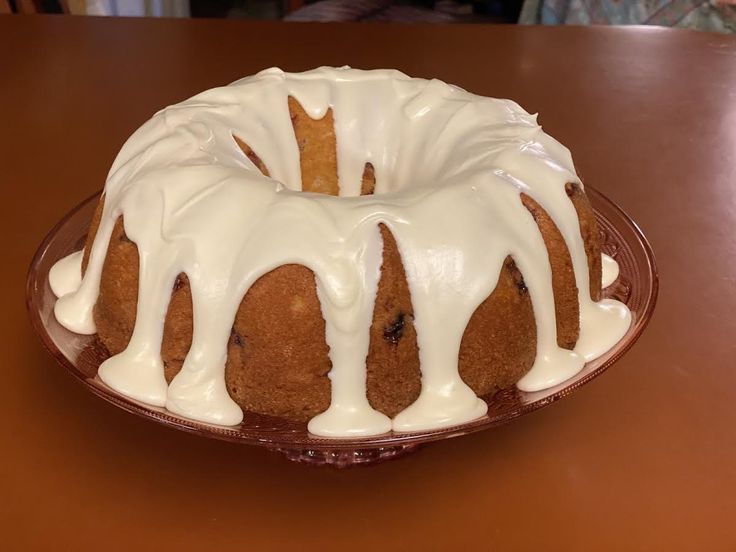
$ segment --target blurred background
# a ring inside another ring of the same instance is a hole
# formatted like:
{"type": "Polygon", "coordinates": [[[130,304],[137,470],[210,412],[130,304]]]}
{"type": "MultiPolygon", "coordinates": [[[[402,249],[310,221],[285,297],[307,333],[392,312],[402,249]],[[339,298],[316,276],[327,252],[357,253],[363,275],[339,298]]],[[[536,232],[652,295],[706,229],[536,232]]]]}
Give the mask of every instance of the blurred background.
{"type": "Polygon", "coordinates": [[[0,0],[0,13],[32,14],[37,13],[49,13],[94,16],[207,17],[323,22],[340,21],[368,21],[392,23],[470,23],[612,25],[650,25],[685,28],[726,33],[736,33],[736,0],[0,0]]]}

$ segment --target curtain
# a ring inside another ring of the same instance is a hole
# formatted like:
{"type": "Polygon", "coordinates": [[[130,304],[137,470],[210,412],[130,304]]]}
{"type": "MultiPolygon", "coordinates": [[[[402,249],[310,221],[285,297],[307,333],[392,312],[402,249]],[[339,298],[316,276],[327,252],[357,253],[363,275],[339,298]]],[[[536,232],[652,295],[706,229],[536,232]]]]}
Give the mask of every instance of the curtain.
{"type": "Polygon", "coordinates": [[[75,2],[70,0],[69,6],[71,13],[81,13],[77,10],[81,8],[83,14],[101,16],[142,16],[165,17],[189,17],[190,13],[189,0],[83,0],[75,2]]]}

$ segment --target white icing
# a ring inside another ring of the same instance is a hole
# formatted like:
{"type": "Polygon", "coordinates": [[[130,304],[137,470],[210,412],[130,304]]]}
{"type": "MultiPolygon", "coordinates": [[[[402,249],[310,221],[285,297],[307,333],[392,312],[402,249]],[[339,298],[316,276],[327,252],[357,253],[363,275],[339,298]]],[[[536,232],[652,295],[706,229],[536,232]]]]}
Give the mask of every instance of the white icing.
{"type": "Polygon", "coordinates": [[[83,251],[77,251],[65,257],[54,264],[50,270],[49,275],[49,283],[52,290],[56,297],[61,297],[78,289],[81,283],[82,277],[82,267],[83,251]]]}
{"type": "Polygon", "coordinates": [[[619,273],[619,266],[615,259],[604,253],[601,254],[602,262],[602,287],[606,288],[613,284],[617,280],[619,273]]]}
{"type": "Polygon", "coordinates": [[[465,422],[484,415],[487,407],[458,376],[458,354],[463,333],[474,311],[494,289],[505,258],[511,254],[522,273],[531,298],[537,326],[537,353],[533,368],[517,383],[521,390],[537,390],[557,384],[576,374],[587,360],[610,349],[627,331],[631,318],[625,306],[609,299],[595,304],[589,296],[587,260],[576,213],[564,190],[567,182],[578,183],[569,150],[541,131],[534,117],[510,101],[480,97],[437,80],[413,79],[397,71],[321,68],[296,75],[270,69],[160,111],[131,136],[112,165],[106,185],[104,211],[83,281],[73,280],[79,264],[62,259],[52,271],[60,297],[54,309],[59,322],[74,332],[95,333],[92,311],[98,295],[103,261],[115,220],[123,214],[126,233],[140,253],[139,296],[135,328],[127,349],[102,363],[99,377],[119,392],[197,420],[227,425],[240,423],[243,413],[226,392],[224,373],[228,339],[239,304],[253,282],[277,266],[299,263],[314,271],[330,351],[332,399],[329,409],[308,422],[312,434],[345,437],[436,428],[465,422]],[[413,306],[423,385],[418,400],[391,420],[371,407],[366,397],[366,355],[382,256],[379,222],[390,228],[402,257],[413,306]],[[544,241],[530,213],[520,201],[522,191],[540,203],[559,228],[570,250],[579,296],[581,319],[580,338],[574,352],[558,348],[550,266],[544,241]],[[301,192],[300,156],[287,106],[287,96],[294,96],[312,117],[322,117],[331,106],[335,120],[340,198],[301,192]],[[187,273],[193,294],[193,343],[179,374],[166,386],[160,354],[163,326],[173,283],[180,272],[187,273]],[[265,178],[237,146],[232,136],[241,137],[263,161],[271,176],[265,178]],[[370,161],[376,174],[375,195],[359,197],[363,168],[370,161]]]}

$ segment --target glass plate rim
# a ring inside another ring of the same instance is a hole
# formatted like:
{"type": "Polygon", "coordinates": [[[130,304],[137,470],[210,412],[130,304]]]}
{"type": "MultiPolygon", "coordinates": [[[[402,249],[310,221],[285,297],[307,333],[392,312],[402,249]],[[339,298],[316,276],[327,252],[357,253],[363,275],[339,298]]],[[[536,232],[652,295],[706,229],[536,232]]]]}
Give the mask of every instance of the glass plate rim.
{"type": "MultiPolygon", "coordinates": [[[[294,424],[303,426],[302,435],[286,433],[247,431],[235,427],[217,426],[183,418],[119,395],[95,378],[88,378],[56,346],[46,330],[40,314],[40,306],[36,305],[37,285],[40,281],[35,270],[58,234],[78,212],[100,197],[101,191],[91,194],[63,216],[45,236],[34,255],[26,275],[26,304],[32,326],[40,342],[53,358],[76,380],[97,396],[126,411],[169,427],[202,436],[238,443],[264,446],[274,449],[299,449],[349,451],[413,445],[465,435],[498,426],[540,409],[568,396],[606,371],[624,355],[637,341],[650,321],[658,297],[659,277],[655,256],[651,245],[638,224],[629,217],[621,207],[590,185],[585,185],[585,191],[594,207],[597,217],[606,219],[614,228],[621,229],[600,212],[599,206],[612,210],[633,234],[647,264],[644,268],[651,281],[639,316],[635,319],[625,337],[607,354],[605,360],[590,372],[566,385],[561,383],[558,390],[540,399],[523,405],[504,415],[488,416],[460,425],[412,433],[391,433],[361,438],[323,438],[308,434],[305,424],[294,424]]],[[[625,241],[631,247],[632,243],[625,241]]]]}

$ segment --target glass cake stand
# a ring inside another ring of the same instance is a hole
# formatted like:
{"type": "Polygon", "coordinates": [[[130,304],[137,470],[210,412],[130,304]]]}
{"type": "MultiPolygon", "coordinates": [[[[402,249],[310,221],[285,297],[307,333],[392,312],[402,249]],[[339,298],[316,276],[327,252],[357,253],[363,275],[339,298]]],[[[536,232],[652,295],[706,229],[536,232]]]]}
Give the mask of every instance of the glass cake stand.
{"type": "Polygon", "coordinates": [[[650,246],[640,229],[618,206],[587,185],[586,191],[595,209],[605,253],[616,259],[621,270],[616,282],[604,291],[604,296],[619,300],[628,306],[633,316],[631,327],[615,347],[601,357],[587,364],[579,374],[558,386],[538,392],[522,392],[513,388],[483,398],[488,404],[488,413],[483,418],[454,427],[411,433],[390,433],[372,437],[353,439],[332,439],[316,437],[308,432],[305,424],[247,412],[242,423],[233,427],[216,426],[185,419],[160,408],[144,404],[120,395],[103,383],[96,375],[98,367],[108,354],[96,337],[73,334],[57,323],[53,313],[55,299],[48,282],[48,271],[58,259],[82,248],[99,195],[88,198],[63,218],[43,240],[31,263],[27,278],[26,299],[31,322],[45,347],[68,372],[94,394],[127,411],[170,427],[203,436],[239,443],[263,446],[282,453],[290,460],[304,463],[342,467],[374,463],[399,457],[433,441],[455,437],[490,428],[546,406],[570,394],[605,371],[633,345],[651,318],[657,296],[658,280],[654,257],[650,246]]]}

